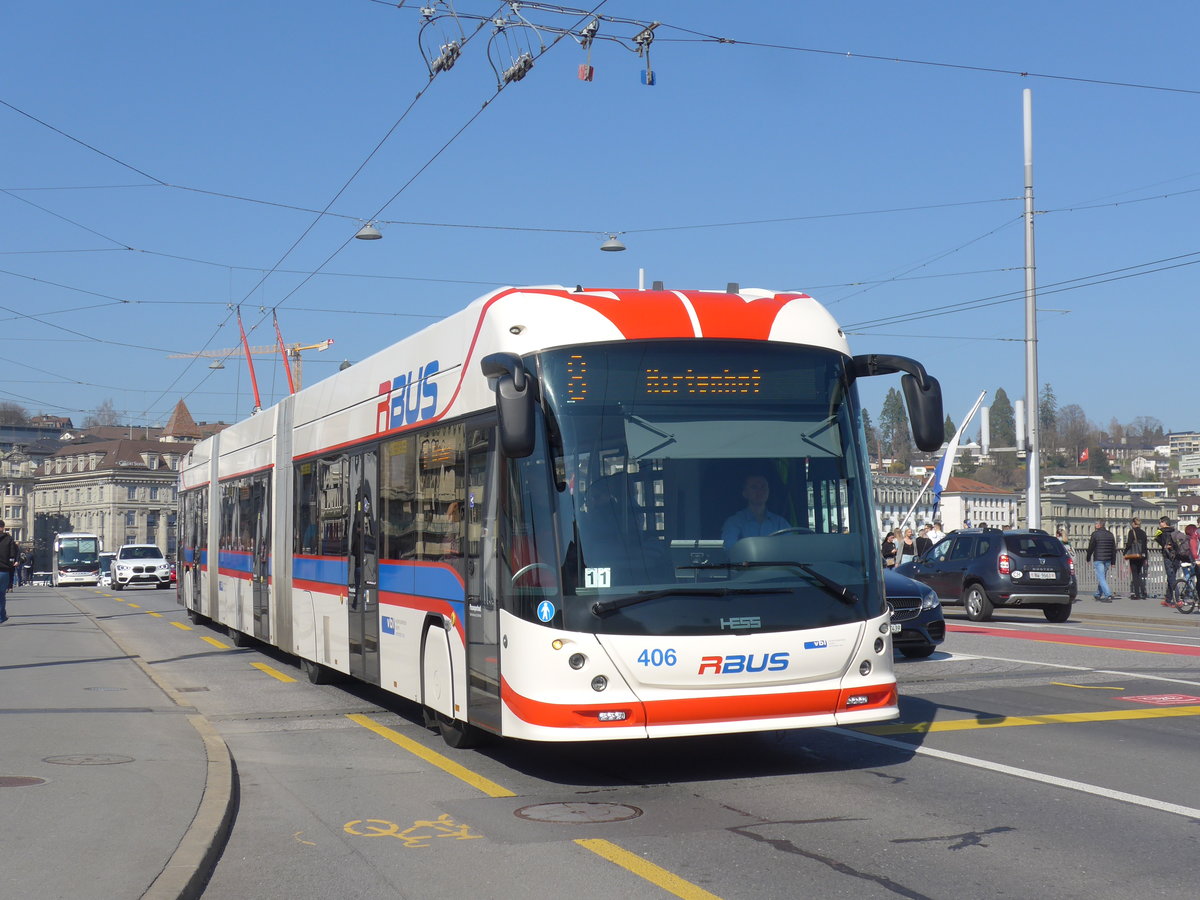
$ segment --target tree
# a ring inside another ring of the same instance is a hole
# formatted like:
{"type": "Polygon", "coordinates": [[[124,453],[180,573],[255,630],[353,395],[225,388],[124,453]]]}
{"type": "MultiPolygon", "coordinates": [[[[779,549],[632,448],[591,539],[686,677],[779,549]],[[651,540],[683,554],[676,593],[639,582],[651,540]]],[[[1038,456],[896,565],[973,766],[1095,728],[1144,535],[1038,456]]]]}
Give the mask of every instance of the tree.
{"type": "Polygon", "coordinates": [[[1039,400],[1038,422],[1041,439],[1040,443],[1042,447],[1053,447],[1057,445],[1058,407],[1056,396],[1050,383],[1044,383],[1039,400]]]}
{"type": "Polygon", "coordinates": [[[1096,430],[1080,406],[1076,404],[1070,404],[1059,409],[1059,428],[1060,442],[1071,465],[1076,465],[1080,455],[1089,444],[1094,442],[1096,430]]]}
{"type": "Polygon", "coordinates": [[[877,431],[872,423],[871,418],[867,409],[862,408],[862,421],[867,451],[868,459],[870,459],[872,450],[875,450],[877,456],[881,456],[881,449],[879,436],[877,431]]]}
{"type": "Polygon", "coordinates": [[[27,425],[29,422],[28,412],[18,404],[8,401],[0,402],[0,425],[27,425]]]}
{"type": "Polygon", "coordinates": [[[1165,442],[1165,430],[1162,422],[1156,418],[1148,416],[1139,416],[1126,426],[1126,435],[1132,440],[1137,440],[1144,444],[1159,444],[1165,442]]]}
{"type": "Polygon", "coordinates": [[[908,418],[900,392],[893,387],[888,389],[880,416],[879,431],[883,452],[907,467],[913,455],[908,418]]]}
{"type": "Polygon", "coordinates": [[[953,439],[957,429],[949,415],[947,415],[945,419],[944,428],[945,441],[948,442],[953,439]]]}
{"type": "Polygon", "coordinates": [[[1016,447],[1016,438],[1015,414],[1012,404],[1003,388],[998,388],[995,393],[990,413],[991,445],[995,447],[1016,447]]]}
{"type": "Polygon", "coordinates": [[[93,412],[86,417],[83,423],[83,427],[112,426],[120,424],[118,414],[114,408],[111,399],[105,399],[93,412]]]}

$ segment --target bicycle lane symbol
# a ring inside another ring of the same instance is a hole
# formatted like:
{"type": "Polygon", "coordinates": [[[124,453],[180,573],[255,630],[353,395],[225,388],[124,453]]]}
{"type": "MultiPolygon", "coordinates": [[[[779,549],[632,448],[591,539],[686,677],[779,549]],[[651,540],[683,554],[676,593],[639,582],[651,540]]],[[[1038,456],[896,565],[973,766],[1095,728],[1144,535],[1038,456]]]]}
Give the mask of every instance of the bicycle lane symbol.
{"type": "Polygon", "coordinates": [[[400,840],[406,848],[420,848],[432,846],[429,841],[439,838],[451,838],[456,840],[479,839],[485,835],[472,833],[469,825],[456,823],[448,814],[443,814],[435,820],[418,820],[408,828],[401,830],[398,824],[390,821],[377,819],[353,820],[344,825],[344,832],[357,836],[378,837],[390,836],[400,840]]]}

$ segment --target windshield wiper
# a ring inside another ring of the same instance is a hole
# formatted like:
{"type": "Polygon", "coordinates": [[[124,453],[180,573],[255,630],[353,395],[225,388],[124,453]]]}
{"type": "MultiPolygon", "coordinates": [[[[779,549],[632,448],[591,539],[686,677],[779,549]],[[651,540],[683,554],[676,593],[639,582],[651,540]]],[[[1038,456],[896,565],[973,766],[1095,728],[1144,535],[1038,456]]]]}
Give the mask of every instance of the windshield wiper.
{"type": "Polygon", "coordinates": [[[594,602],[591,608],[593,615],[601,616],[620,609],[647,601],[669,596],[683,595],[688,596],[724,596],[734,594],[790,593],[788,588],[753,588],[747,587],[727,588],[702,588],[677,587],[650,591],[643,591],[633,595],[594,602]]]}
{"type": "Polygon", "coordinates": [[[859,602],[859,598],[847,588],[822,573],[807,563],[792,561],[747,561],[734,563],[717,563],[676,567],[680,569],[724,569],[770,567],[796,568],[807,574],[836,599],[852,607],[859,602]]]}

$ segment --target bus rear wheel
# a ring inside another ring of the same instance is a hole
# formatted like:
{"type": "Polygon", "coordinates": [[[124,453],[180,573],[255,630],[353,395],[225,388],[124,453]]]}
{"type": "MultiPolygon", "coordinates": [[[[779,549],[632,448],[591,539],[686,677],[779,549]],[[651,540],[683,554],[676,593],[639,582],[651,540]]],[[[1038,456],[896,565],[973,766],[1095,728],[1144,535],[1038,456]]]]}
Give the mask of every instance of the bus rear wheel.
{"type": "Polygon", "coordinates": [[[470,749],[480,745],[484,739],[484,733],[479,729],[465,722],[458,720],[453,720],[441,713],[436,713],[439,730],[445,743],[453,749],[470,749]]]}
{"type": "Polygon", "coordinates": [[[331,684],[334,680],[334,672],[328,668],[311,660],[301,659],[301,668],[309,682],[316,685],[331,684]]]}

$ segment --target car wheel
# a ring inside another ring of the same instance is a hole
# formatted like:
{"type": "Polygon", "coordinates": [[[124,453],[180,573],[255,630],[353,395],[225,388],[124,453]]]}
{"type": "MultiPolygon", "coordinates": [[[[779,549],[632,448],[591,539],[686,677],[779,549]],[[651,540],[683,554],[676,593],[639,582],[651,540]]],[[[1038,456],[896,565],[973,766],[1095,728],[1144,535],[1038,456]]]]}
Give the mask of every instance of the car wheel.
{"type": "Polygon", "coordinates": [[[963,604],[968,618],[972,621],[986,621],[991,619],[994,610],[994,606],[981,586],[977,584],[969,586],[963,596],[963,604]]]}
{"type": "Polygon", "coordinates": [[[1045,617],[1049,622],[1056,623],[1066,623],[1069,619],[1071,610],[1070,606],[1066,604],[1044,607],[1043,612],[1045,617]]]}
{"type": "Polygon", "coordinates": [[[929,644],[928,645],[912,646],[902,647],[898,648],[904,657],[912,659],[922,659],[927,658],[932,655],[935,649],[935,645],[929,644]]]}
{"type": "Polygon", "coordinates": [[[121,582],[114,582],[112,585],[113,590],[118,591],[123,590],[124,586],[121,582]]]}

